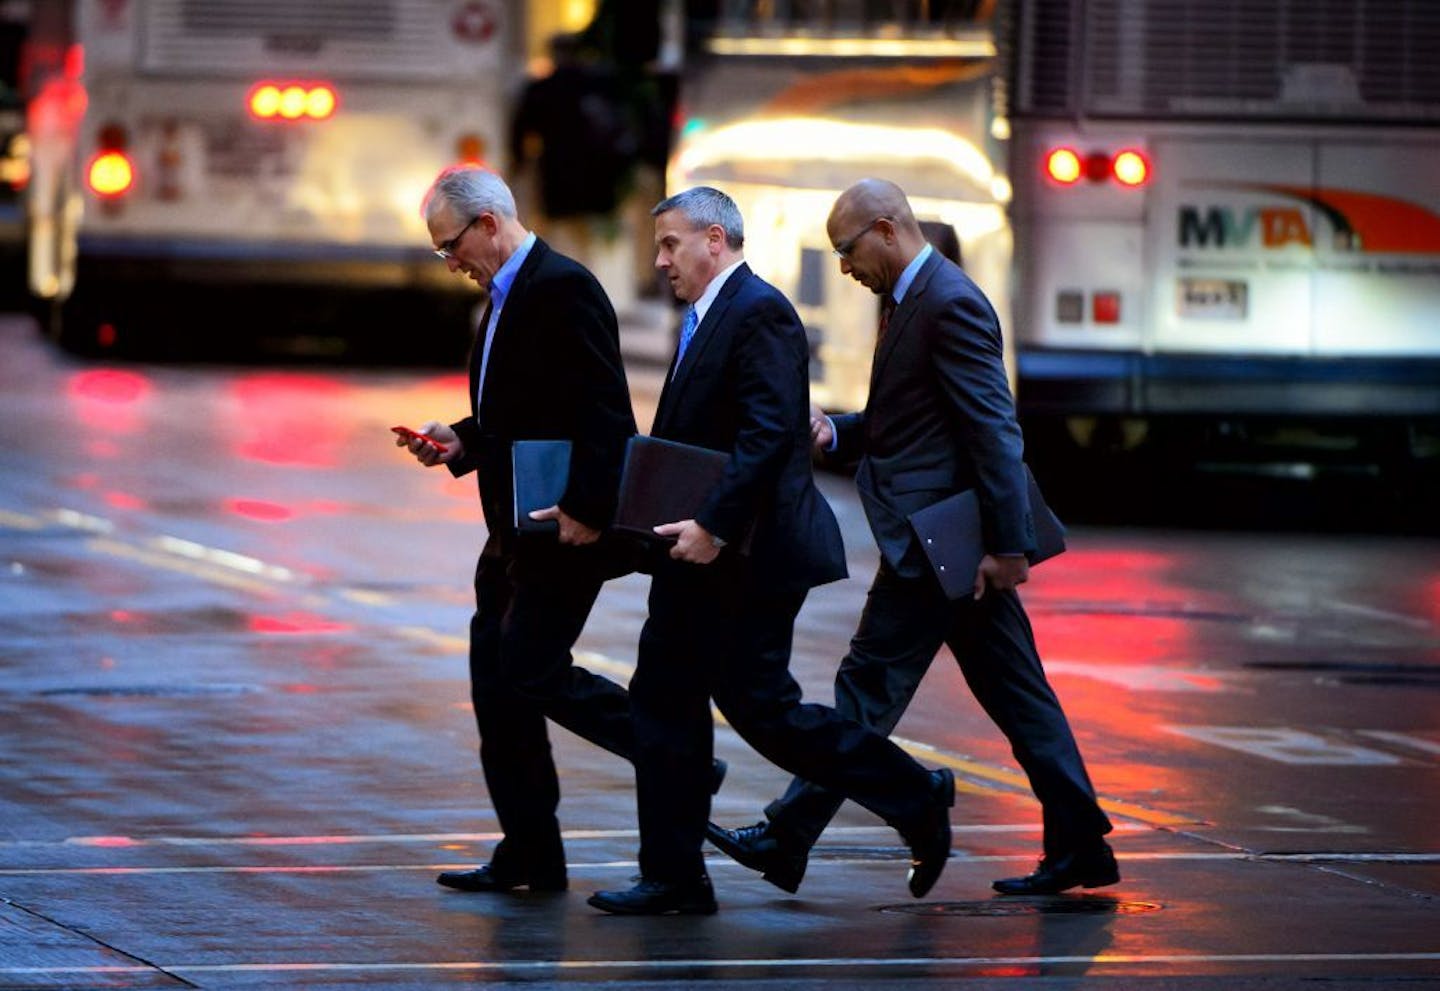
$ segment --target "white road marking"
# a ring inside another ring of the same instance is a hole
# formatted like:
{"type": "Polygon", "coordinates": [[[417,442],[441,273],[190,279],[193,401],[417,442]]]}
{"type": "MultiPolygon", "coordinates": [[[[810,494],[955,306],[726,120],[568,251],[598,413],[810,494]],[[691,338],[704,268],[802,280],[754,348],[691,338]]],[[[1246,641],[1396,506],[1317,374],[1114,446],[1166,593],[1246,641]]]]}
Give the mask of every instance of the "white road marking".
{"type": "Polygon", "coordinates": [[[1269,760],[1292,765],[1386,766],[1402,764],[1402,760],[1390,754],[1349,743],[1333,741],[1312,733],[1286,728],[1271,728],[1224,726],[1171,726],[1162,727],[1172,733],[1269,760]]]}
{"type": "Polygon", "coordinates": [[[906,968],[1040,967],[1061,965],[1112,966],[1165,964],[1172,965],[1280,964],[1413,963],[1440,962],[1439,952],[1334,953],[1295,953],[1201,954],[1170,954],[1102,953],[1091,955],[935,957],[775,958],[596,960],[549,960],[401,962],[254,962],[219,964],[156,963],[151,966],[102,966],[0,967],[0,974],[18,976],[78,974],[95,975],[121,975],[163,972],[171,974],[276,973],[354,973],[468,971],[492,973],[521,973],[535,971],[672,971],[699,968],[774,969],[864,967],[891,969],[906,968]]]}
{"type": "MultiPolygon", "coordinates": [[[[399,863],[279,865],[134,866],[54,867],[34,868],[0,868],[0,876],[132,876],[210,874],[280,875],[366,873],[397,871],[432,872],[473,868],[473,862],[398,864],[399,863]]],[[[1122,862],[1252,862],[1308,864],[1390,864],[1427,865],[1440,864],[1440,853],[1388,852],[1379,853],[1319,852],[1274,854],[1239,851],[1153,851],[1122,854],[1122,862]]],[[[895,865],[897,858],[862,855],[846,858],[843,847],[832,847],[810,860],[810,870],[861,865],[895,865]]],[[[972,855],[957,851],[951,858],[957,864],[981,864],[1033,862],[1033,853],[972,855]]],[[[566,863],[569,871],[635,871],[638,861],[622,860],[566,863]]],[[[708,854],[707,867],[746,869],[720,854],[708,854]]],[[[856,852],[869,853],[868,847],[856,852]]],[[[896,844],[897,856],[902,849],[896,844]]]]}
{"type": "Polygon", "coordinates": [[[1440,755],[1440,743],[1409,734],[1377,730],[1358,730],[1359,735],[1394,745],[1415,750],[1432,755],[1440,755]]]}

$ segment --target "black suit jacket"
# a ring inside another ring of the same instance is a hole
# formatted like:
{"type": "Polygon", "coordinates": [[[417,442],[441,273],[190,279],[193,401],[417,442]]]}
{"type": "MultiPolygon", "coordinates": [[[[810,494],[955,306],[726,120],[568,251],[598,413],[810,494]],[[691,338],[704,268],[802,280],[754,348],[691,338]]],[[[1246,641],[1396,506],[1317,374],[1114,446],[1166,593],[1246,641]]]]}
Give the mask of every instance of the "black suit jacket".
{"type": "Polygon", "coordinates": [[[652,435],[731,453],[723,476],[696,516],[697,522],[722,539],[736,543],[755,525],[750,552],[753,575],[760,580],[809,587],[847,576],[842,538],[832,510],[813,482],[808,423],[808,347],[803,325],[784,296],[742,264],[727,279],[661,394],[652,435]]]}
{"type": "Polygon", "coordinates": [[[456,477],[475,470],[492,549],[506,551],[515,537],[510,444],[517,439],[568,439],[573,443],[568,485],[559,505],[568,515],[594,528],[604,528],[613,516],[625,442],[637,431],[619,348],[617,319],[606,294],[590,271],[537,240],[520,269],[501,310],[490,354],[481,405],[477,411],[475,403],[488,312],[481,322],[470,364],[471,416],[451,425],[465,446],[464,456],[448,465],[456,477]]]}
{"type": "Polygon", "coordinates": [[[980,501],[985,547],[991,553],[1018,553],[1034,550],[1034,534],[1022,457],[1023,444],[1004,367],[999,319],[983,293],[962,270],[937,252],[927,259],[891,317],[886,335],[874,358],[866,410],[832,418],[837,434],[836,457],[849,461],[862,457],[856,479],[867,517],[884,559],[904,577],[919,577],[929,570],[907,516],[958,491],[975,488],[980,501]]]}

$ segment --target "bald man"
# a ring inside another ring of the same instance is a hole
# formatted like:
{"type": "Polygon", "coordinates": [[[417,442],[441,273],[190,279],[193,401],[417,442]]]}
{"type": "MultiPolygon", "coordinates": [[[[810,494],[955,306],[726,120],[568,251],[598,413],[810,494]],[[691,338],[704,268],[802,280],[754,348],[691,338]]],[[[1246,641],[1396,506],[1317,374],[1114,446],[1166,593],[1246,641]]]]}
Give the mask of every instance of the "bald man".
{"type": "MultiPolygon", "coordinates": [[[[1103,837],[1112,827],[1100,808],[1070,727],[1042,668],[1026,613],[1015,589],[1028,578],[1027,553],[1035,548],[1020,433],[1003,363],[1001,330],[992,306],[970,277],[926,243],[903,190],[888,181],[867,178],[846,190],[835,202],[826,226],[842,271],[880,297],[882,317],[865,411],[829,418],[812,409],[812,440],[828,459],[859,463],[855,481],[882,557],[862,617],[836,678],[836,709],[866,726],[887,734],[897,725],[941,644],[948,645],[978,702],[1008,739],[1043,809],[1044,853],[1034,873],[993,882],[1003,894],[1041,894],[1113,884],[1120,879],[1114,856],[1103,837]],[[975,574],[970,596],[947,600],[924,555],[907,517],[967,488],[978,493],[987,551],[975,574]]],[[[784,890],[796,891],[804,875],[810,850],[842,803],[842,796],[797,778],[757,825],[733,830],[711,826],[706,833],[714,845],[784,890]]]]}

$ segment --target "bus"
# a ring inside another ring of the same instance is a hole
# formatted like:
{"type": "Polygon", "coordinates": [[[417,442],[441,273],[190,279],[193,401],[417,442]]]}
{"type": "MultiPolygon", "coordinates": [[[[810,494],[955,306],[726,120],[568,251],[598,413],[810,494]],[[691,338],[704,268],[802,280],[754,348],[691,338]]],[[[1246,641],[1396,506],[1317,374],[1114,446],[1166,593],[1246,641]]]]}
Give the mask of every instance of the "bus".
{"type": "Polygon", "coordinates": [[[824,224],[838,194],[862,177],[887,177],[904,188],[932,244],[965,266],[1005,319],[1009,297],[1011,233],[1006,213],[1008,186],[992,130],[996,50],[990,19],[993,2],[937,0],[918,5],[877,5],[855,0],[822,5],[721,3],[709,16],[692,15],[688,23],[689,48],[681,74],[678,125],[666,181],[672,191],[703,183],[722,189],[736,201],[745,220],[747,262],[793,302],[811,340],[811,399],[828,410],[859,410],[866,404],[879,310],[876,296],[839,270],[824,224]]]}
{"type": "Polygon", "coordinates": [[[507,93],[517,74],[512,5],[498,0],[334,0],[309,4],[280,0],[78,0],[35,5],[29,48],[28,284],[51,331],[72,350],[178,357],[258,352],[307,357],[399,358],[421,352],[442,363],[464,356],[477,299],[473,288],[434,260],[419,206],[429,182],[447,164],[487,160],[505,147],[507,93]]]}
{"type": "Polygon", "coordinates": [[[1354,0],[1317,7],[1186,0],[1012,0],[1001,7],[999,39],[1006,67],[999,120],[1008,137],[1015,253],[1014,318],[1017,404],[1031,443],[1072,459],[1135,458],[1164,451],[1243,469],[1267,465],[1301,474],[1440,458],[1440,47],[1440,5],[1431,0],[1354,0]]]}

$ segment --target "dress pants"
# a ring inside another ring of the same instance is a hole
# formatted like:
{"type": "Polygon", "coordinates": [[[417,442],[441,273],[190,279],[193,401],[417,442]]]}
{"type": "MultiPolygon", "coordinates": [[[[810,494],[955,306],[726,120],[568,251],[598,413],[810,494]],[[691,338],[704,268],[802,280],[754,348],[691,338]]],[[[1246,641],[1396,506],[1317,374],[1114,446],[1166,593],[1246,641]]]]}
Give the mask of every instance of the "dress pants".
{"type": "MultiPolygon", "coordinates": [[[[981,600],[948,601],[933,577],[903,578],[883,560],[868,595],[858,628],[836,676],[836,710],[882,733],[889,734],[899,721],[942,643],[950,647],[974,697],[1005,735],[1042,806],[1045,854],[1056,855],[1083,848],[1111,830],[1110,822],[1101,809],[1065,715],[1044,673],[1027,616],[1016,593],[988,590],[981,600]]],[[[809,850],[843,803],[843,796],[800,777],[791,783],[784,796],[766,807],[772,830],[786,844],[809,850]]]]}
{"type": "Polygon", "coordinates": [[[472,701],[480,738],[480,758],[489,793],[505,838],[495,855],[516,871],[541,873],[564,868],[565,860],[558,821],[559,786],[546,726],[546,718],[628,761],[634,754],[634,735],[627,692],[623,687],[573,664],[571,653],[605,578],[612,573],[604,546],[565,547],[550,537],[526,537],[507,555],[482,554],[475,576],[477,607],[471,622],[470,661],[472,701]]]}
{"type": "Polygon", "coordinates": [[[915,820],[933,806],[933,782],[927,771],[890,741],[828,707],[801,702],[801,690],[788,670],[794,622],[809,589],[781,586],[755,575],[746,558],[725,555],[705,567],[666,561],[655,570],[630,693],[636,733],[636,776],[641,840],[640,869],[646,880],[686,884],[704,875],[702,842],[709,813],[713,729],[710,698],[738,734],[762,756],[789,772],[824,783],[894,825],[915,820]]]}

